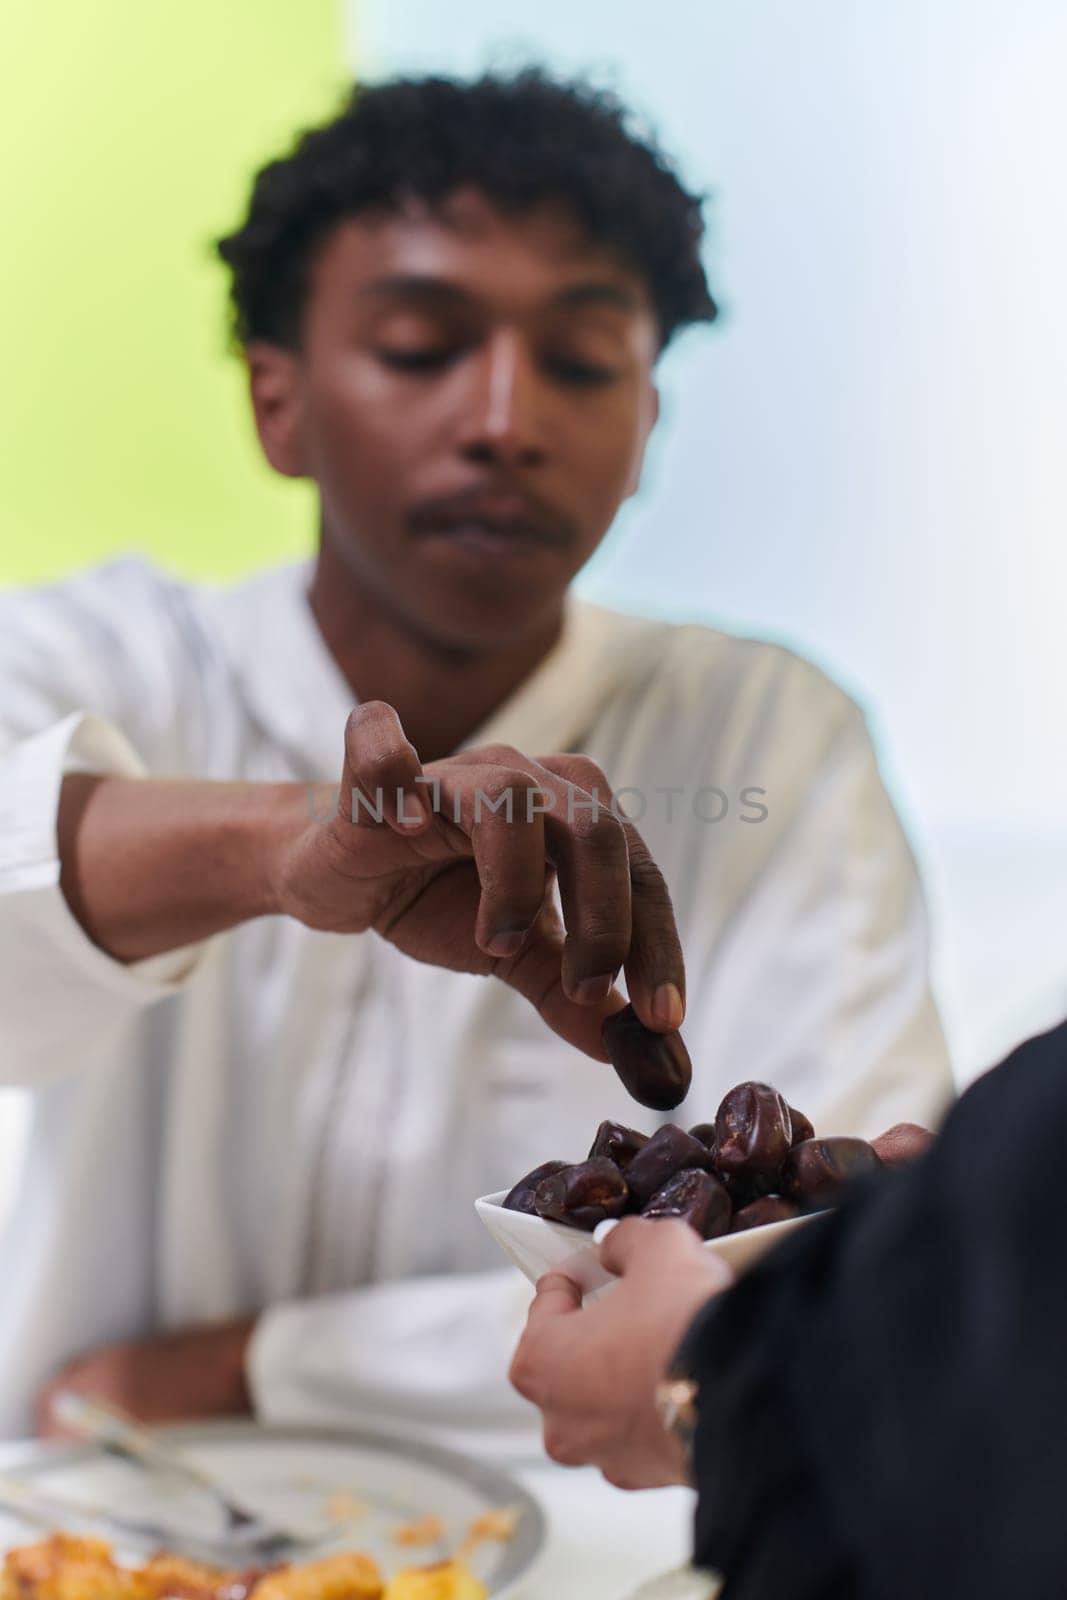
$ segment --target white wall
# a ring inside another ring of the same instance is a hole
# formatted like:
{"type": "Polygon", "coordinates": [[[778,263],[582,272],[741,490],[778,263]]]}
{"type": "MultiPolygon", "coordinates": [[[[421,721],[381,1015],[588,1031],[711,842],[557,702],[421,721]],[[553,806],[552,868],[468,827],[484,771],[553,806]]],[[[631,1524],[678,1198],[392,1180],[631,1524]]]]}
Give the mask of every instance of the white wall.
{"type": "Polygon", "coordinates": [[[789,640],[842,676],[871,707],[891,778],[928,865],[938,927],[940,985],[963,1077],[1017,1030],[1067,1005],[1067,645],[1063,620],[1067,577],[1067,226],[1061,165],[1067,145],[1067,5],[1055,0],[663,0],[540,0],[537,9],[473,0],[356,0],[354,57],[373,75],[407,68],[465,70],[531,53],[555,66],[593,68],[650,116],[692,183],[713,191],[709,268],[727,313],[717,331],[691,333],[663,362],[665,416],[642,495],[582,580],[587,593],[624,606],[711,617],[789,640]]]}

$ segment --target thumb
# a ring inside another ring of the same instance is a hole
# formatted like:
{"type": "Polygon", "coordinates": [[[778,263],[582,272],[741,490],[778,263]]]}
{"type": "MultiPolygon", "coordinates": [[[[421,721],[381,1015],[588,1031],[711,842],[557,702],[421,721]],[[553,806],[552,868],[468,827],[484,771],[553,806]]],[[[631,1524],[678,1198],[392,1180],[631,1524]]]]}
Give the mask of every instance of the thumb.
{"type": "Polygon", "coordinates": [[[694,1263],[702,1263],[705,1259],[701,1241],[692,1227],[684,1221],[631,1217],[625,1219],[612,1229],[599,1247],[599,1261],[609,1272],[620,1277],[652,1268],[683,1271],[694,1263]]]}

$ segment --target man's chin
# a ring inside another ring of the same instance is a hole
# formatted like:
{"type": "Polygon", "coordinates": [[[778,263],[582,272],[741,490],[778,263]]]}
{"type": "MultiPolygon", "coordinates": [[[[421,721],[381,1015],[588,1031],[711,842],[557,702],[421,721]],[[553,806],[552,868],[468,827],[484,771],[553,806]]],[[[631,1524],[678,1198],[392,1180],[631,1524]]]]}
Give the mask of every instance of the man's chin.
{"type": "Polygon", "coordinates": [[[558,623],[567,590],[554,588],[543,595],[526,589],[492,586],[488,593],[483,585],[473,585],[458,591],[444,587],[426,597],[426,603],[419,607],[418,624],[426,636],[441,648],[477,654],[486,654],[520,647],[524,642],[546,637],[558,623]]]}

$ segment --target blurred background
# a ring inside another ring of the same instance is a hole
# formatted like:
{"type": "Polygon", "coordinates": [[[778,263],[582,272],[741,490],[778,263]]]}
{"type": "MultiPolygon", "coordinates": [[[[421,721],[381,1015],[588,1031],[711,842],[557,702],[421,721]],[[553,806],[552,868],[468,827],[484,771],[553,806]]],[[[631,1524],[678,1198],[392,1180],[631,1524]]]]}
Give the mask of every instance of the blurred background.
{"type": "MultiPolygon", "coordinates": [[[[1067,229],[1061,167],[1067,140],[1067,7],[1055,0],[749,0],[582,0],[508,6],[477,0],[197,0],[151,8],[130,0],[7,9],[8,81],[0,112],[7,249],[0,261],[5,385],[0,390],[0,582],[37,581],[119,550],[138,549],[181,571],[225,578],[312,550],[311,500],[300,486],[271,477],[256,456],[239,365],[227,351],[224,281],[209,244],[238,217],[252,171],[305,125],[328,113],[350,75],[515,64],[530,57],[614,84],[709,199],[708,270],[725,312],[715,329],[688,333],[662,363],[664,412],[643,489],[580,582],[599,601],[774,636],[819,661],[862,699],[927,877],[934,916],[937,983],[962,1083],[1020,1036],[1067,1013],[1067,636],[1062,615],[1067,584],[1067,229]]],[[[13,1150],[19,1115],[10,1105],[0,1121],[13,1150]]]]}

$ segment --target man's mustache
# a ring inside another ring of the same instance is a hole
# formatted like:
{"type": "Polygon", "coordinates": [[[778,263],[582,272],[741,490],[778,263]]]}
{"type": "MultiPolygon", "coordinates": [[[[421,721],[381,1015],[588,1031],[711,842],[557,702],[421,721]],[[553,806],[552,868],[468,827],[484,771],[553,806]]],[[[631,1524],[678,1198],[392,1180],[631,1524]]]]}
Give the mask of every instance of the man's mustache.
{"type": "Polygon", "coordinates": [[[579,532],[576,523],[538,496],[505,483],[475,485],[451,494],[426,499],[407,510],[406,521],[411,532],[417,536],[447,532],[471,523],[481,523],[503,534],[536,542],[555,549],[569,549],[578,542],[579,532]]]}

